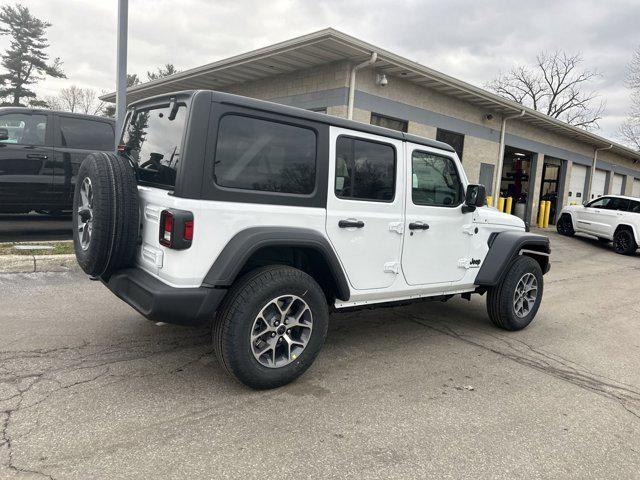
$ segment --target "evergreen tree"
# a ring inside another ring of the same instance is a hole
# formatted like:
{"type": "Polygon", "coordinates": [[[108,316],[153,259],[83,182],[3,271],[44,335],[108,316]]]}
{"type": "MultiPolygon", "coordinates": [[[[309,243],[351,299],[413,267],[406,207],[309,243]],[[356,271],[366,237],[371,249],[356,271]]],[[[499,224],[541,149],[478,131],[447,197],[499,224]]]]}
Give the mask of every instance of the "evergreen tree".
{"type": "Polygon", "coordinates": [[[59,78],[66,78],[61,68],[62,63],[59,58],[54,59],[52,63],[48,63],[49,56],[45,51],[49,46],[46,36],[46,29],[52,25],[35,17],[30,13],[29,9],[18,4],[14,7],[7,5],[0,7],[0,35],[7,35],[11,37],[10,44],[6,52],[0,56],[2,65],[6,71],[0,77],[0,98],[6,98],[9,105],[19,106],[28,103],[41,106],[44,102],[36,100],[36,93],[28,87],[49,76],[59,78]]]}

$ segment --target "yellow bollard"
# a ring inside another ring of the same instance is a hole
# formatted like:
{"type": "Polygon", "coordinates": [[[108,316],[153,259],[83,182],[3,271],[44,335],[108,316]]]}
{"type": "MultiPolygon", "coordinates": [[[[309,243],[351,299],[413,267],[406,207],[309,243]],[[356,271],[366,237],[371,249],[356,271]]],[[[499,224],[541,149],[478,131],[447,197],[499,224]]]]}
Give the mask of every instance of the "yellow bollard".
{"type": "Polygon", "coordinates": [[[487,196],[487,204],[488,206],[492,206],[493,204],[493,200],[492,196],[487,196]]]}
{"type": "Polygon", "coordinates": [[[508,197],[506,201],[506,208],[505,212],[508,214],[511,214],[512,210],[512,205],[513,199],[512,197],[508,197]]]}
{"type": "Polygon", "coordinates": [[[546,203],[545,201],[541,201],[539,206],[538,223],[538,227],[540,228],[544,228],[544,224],[545,212],[546,203]]]}
{"type": "Polygon", "coordinates": [[[501,196],[498,200],[498,210],[502,212],[504,212],[505,203],[505,199],[502,197],[501,196]]]}
{"type": "Polygon", "coordinates": [[[547,228],[549,224],[550,216],[550,211],[551,203],[550,201],[546,201],[544,223],[544,228],[547,228]]]}

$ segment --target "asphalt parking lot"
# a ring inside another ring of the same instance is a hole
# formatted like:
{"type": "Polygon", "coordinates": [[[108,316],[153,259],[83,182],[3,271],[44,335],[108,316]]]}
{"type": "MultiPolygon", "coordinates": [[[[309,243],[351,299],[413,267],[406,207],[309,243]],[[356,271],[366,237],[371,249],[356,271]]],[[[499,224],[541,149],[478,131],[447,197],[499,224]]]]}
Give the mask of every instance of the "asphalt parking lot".
{"type": "Polygon", "coordinates": [[[141,317],[101,286],[79,274],[0,275],[0,478],[110,479],[131,478],[357,478],[362,479],[413,478],[640,478],[640,256],[623,257],[587,238],[568,239],[552,234],[553,266],[546,278],[544,300],[536,321],[525,331],[510,334],[491,327],[486,316],[484,298],[333,315],[327,343],[315,365],[298,382],[274,391],[253,392],[225,377],[212,354],[209,331],[155,325],[141,317]]]}

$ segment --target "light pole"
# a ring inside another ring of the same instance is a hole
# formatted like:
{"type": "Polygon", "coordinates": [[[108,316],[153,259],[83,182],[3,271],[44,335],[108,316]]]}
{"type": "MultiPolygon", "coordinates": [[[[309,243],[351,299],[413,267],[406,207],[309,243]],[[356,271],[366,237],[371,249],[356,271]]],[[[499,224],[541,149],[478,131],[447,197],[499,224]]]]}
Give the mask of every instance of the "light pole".
{"type": "Polygon", "coordinates": [[[122,131],[126,110],[127,68],[127,44],[128,22],[128,0],[118,0],[118,15],[117,38],[117,68],[116,72],[117,76],[116,97],[116,123],[115,121],[116,132],[115,147],[118,145],[122,131]]]}

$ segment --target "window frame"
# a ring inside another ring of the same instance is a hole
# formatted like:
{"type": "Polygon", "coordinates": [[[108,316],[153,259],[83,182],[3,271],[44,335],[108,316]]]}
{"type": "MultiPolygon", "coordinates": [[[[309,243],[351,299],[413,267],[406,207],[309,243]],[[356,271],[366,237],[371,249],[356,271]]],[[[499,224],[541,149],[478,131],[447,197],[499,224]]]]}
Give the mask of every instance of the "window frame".
{"type": "Polygon", "coordinates": [[[306,207],[321,208],[326,208],[329,168],[329,128],[327,124],[294,116],[238,105],[212,101],[210,105],[208,125],[205,125],[207,140],[203,159],[204,163],[204,170],[199,172],[201,184],[201,194],[199,198],[205,200],[306,207]],[[227,114],[240,115],[310,129],[316,132],[316,167],[315,190],[309,194],[296,194],[268,191],[238,189],[220,186],[213,181],[214,163],[217,146],[219,123],[220,119],[227,114]]]}
{"type": "MultiPolygon", "coordinates": [[[[465,139],[466,135],[462,133],[447,129],[443,128],[436,127],[436,140],[446,143],[442,140],[438,140],[438,133],[441,132],[453,134],[462,137],[462,146],[460,154],[456,151],[455,152],[458,157],[462,163],[464,153],[464,149],[465,139]]],[[[454,146],[447,143],[450,146],[455,150],[454,146]]]]}
{"type": "Polygon", "coordinates": [[[369,124],[377,127],[384,128],[395,131],[403,133],[408,133],[409,121],[403,119],[382,114],[371,111],[370,114],[370,119],[369,124]],[[374,116],[381,118],[390,120],[403,123],[404,125],[404,130],[397,130],[392,128],[386,127],[372,123],[374,116]]]}
{"type": "Polygon", "coordinates": [[[445,208],[449,209],[461,207],[465,201],[465,190],[466,192],[464,178],[461,174],[461,170],[455,158],[451,156],[439,152],[438,153],[417,148],[413,148],[411,152],[410,158],[408,159],[411,167],[409,171],[410,187],[409,189],[409,184],[407,190],[411,192],[411,201],[413,206],[431,208],[445,208]],[[413,185],[412,181],[413,177],[413,157],[416,152],[448,159],[452,161],[458,177],[459,187],[460,185],[461,200],[459,204],[447,206],[448,205],[428,205],[415,203],[413,196],[413,185]]]}
{"type": "Polygon", "coordinates": [[[390,204],[395,202],[397,191],[397,183],[398,153],[395,145],[390,143],[375,139],[371,139],[349,134],[339,134],[336,138],[333,147],[334,168],[333,189],[333,194],[335,198],[344,201],[353,201],[379,203],[386,203],[390,204]],[[393,151],[393,194],[390,200],[386,200],[348,197],[343,197],[336,194],[335,189],[335,183],[337,176],[337,149],[338,143],[341,138],[344,138],[377,144],[385,146],[391,147],[393,151]]]}
{"type": "Polygon", "coordinates": [[[597,207],[591,206],[598,201],[603,201],[606,199],[611,199],[612,197],[605,195],[602,196],[592,200],[585,205],[585,208],[593,208],[606,209],[606,207],[604,206],[599,206],[597,207]]]}
{"type": "Polygon", "coordinates": [[[2,148],[13,146],[27,147],[42,148],[53,148],[53,117],[50,112],[34,111],[9,111],[0,113],[0,118],[11,115],[27,115],[31,116],[36,115],[40,115],[46,117],[45,139],[43,145],[39,145],[24,143],[10,143],[0,142],[1,144],[6,146],[2,148]]]}

